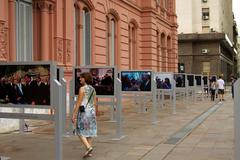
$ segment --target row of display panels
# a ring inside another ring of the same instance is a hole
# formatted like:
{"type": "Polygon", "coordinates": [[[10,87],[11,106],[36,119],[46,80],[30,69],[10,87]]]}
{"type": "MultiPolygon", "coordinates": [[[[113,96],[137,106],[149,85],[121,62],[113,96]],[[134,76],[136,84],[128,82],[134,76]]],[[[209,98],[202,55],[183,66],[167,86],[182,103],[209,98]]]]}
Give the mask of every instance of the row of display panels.
{"type": "MultiPolygon", "coordinates": [[[[42,105],[51,106],[52,92],[53,88],[51,83],[53,79],[59,79],[59,71],[56,66],[53,62],[18,62],[14,63],[0,63],[0,104],[37,105],[42,105]]],[[[97,67],[91,66],[87,67],[77,67],[73,68],[73,72],[74,86],[75,95],[78,95],[80,86],[80,77],[81,73],[88,72],[92,74],[93,78],[92,86],[95,88],[97,96],[114,96],[116,89],[116,77],[120,78],[122,83],[121,92],[152,92],[152,77],[156,80],[157,89],[172,89],[173,78],[176,82],[176,87],[184,88],[186,80],[188,80],[189,86],[194,86],[194,79],[196,80],[196,84],[201,86],[202,80],[207,84],[208,79],[201,75],[193,75],[181,73],[154,73],[149,70],[132,70],[122,71],[117,74],[116,67],[97,67]]]]}

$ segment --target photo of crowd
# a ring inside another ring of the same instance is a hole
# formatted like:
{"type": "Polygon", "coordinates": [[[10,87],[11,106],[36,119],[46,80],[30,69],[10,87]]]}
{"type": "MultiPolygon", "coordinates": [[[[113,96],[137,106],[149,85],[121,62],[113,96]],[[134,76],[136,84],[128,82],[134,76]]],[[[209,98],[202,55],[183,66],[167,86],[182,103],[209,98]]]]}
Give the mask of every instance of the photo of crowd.
{"type": "Polygon", "coordinates": [[[14,104],[43,105],[50,105],[50,65],[46,64],[48,65],[0,65],[0,103],[3,104],[14,104]]]}
{"type": "Polygon", "coordinates": [[[176,87],[185,87],[185,74],[174,74],[174,79],[176,82],[176,87]]]}
{"type": "Polygon", "coordinates": [[[202,76],[198,75],[195,75],[196,84],[197,86],[201,86],[202,82],[202,76]]]}
{"type": "Polygon", "coordinates": [[[114,96],[114,68],[75,68],[75,95],[78,95],[80,87],[81,87],[80,80],[80,74],[86,72],[90,72],[93,77],[93,81],[91,85],[95,88],[97,96],[98,95],[114,96]]]}
{"type": "Polygon", "coordinates": [[[172,87],[172,80],[173,78],[171,74],[166,74],[163,73],[159,74],[155,74],[155,77],[157,89],[171,89],[172,87]]]}
{"type": "Polygon", "coordinates": [[[122,91],[151,91],[151,76],[152,72],[148,71],[122,71],[121,74],[122,87],[122,91]]]}
{"type": "Polygon", "coordinates": [[[194,86],[194,75],[187,75],[188,85],[189,86],[191,87],[194,86]]]}

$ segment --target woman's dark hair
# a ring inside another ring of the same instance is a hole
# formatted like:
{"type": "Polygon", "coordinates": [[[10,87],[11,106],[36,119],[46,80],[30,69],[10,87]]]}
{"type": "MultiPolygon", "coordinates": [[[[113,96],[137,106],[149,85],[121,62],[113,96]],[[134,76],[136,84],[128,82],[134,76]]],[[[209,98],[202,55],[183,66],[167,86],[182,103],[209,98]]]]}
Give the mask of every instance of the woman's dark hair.
{"type": "Polygon", "coordinates": [[[86,83],[86,84],[90,85],[88,84],[92,84],[93,79],[91,74],[89,72],[85,72],[80,74],[80,78],[84,78],[86,83]]]}

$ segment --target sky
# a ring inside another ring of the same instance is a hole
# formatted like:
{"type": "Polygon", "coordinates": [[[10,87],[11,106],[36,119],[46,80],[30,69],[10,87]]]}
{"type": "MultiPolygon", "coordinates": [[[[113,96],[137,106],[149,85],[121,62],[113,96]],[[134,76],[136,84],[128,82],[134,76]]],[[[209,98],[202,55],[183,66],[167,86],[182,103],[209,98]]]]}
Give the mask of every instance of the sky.
{"type": "Polygon", "coordinates": [[[233,0],[233,10],[236,22],[237,22],[238,29],[238,33],[240,33],[240,0],[233,0]]]}

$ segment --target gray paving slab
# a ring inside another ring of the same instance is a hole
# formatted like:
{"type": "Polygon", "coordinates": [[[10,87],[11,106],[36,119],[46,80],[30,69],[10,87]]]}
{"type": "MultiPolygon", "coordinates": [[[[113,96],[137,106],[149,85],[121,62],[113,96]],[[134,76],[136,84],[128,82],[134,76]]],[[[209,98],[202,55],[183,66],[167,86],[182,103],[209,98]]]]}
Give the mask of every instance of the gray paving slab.
{"type": "MultiPolygon", "coordinates": [[[[178,144],[164,144],[171,136],[207,110],[215,103],[206,99],[203,101],[198,101],[187,104],[177,101],[177,114],[173,116],[171,106],[167,105],[163,108],[158,110],[157,118],[160,122],[154,126],[151,122],[151,108],[148,108],[147,113],[138,113],[138,108],[130,101],[124,101],[123,110],[124,120],[123,122],[124,126],[123,130],[126,137],[119,141],[113,141],[112,138],[115,132],[115,123],[105,122],[110,119],[110,111],[105,106],[100,106],[100,110],[103,114],[98,117],[98,137],[94,139],[94,146],[93,157],[88,158],[92,160],[167,160],[186,160],[190,159],[197,160],[201,158],[207,158],[199,154],[204,152],[205,148],[211,151],[209,155],[216,159],[218,158],[217,153],[227,153],[223,157],[228,158],[232,153],[232,143],[233,139],[232,130],[232,120],[233,118],[231,108],[232,103],[229,99],[222,105],[226,107],[218,109],[213,115],[215,116],[210,115],[205,121],[198,126],[183,140],[178,144]],[[193,153],[200,158],[188,156],[193,153]],[[226,152],[222,151],[226,148],[226,152]]],[[[31,127],[32,132],[24,134],[13,133],[9,134],[0,134],[0,156],[10,157],[13,160],[40,160],[44,159],[49,160],[54,160],[54,135],[53,124],[48,122],[28,121],[31,127]],[[39,127],[33,127],[36,123],[39,127]]],[[[77,136],[72,136],[68,138],[64,138],[63,145],[63,160],[71,160],[82,159],[82,156],[85,150],[77,136]]],[[[181,138],[181,136],[176,137],[181,138]]]]}

